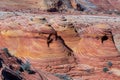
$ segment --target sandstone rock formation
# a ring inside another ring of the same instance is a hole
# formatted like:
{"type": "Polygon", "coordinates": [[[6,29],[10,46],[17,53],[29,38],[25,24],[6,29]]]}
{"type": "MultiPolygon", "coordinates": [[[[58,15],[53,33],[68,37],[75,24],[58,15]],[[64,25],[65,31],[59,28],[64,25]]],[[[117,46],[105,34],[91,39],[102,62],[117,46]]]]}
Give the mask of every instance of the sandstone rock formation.
{"type": "Polygon", "coordinates": [[[119,33],[120,28],[120,24],[119,9],[119,5],[113,5],[120,2],[119,1],[107,0],[101,0],[103,1],[97,0],[19,0],[21,1],[13,0],[14,1],[8,0],[1,0],[0,5],[0,60],[1,72],[2,78],[8,78],[11,80],[11,77],[20,80],[23,78],[26,80],[67,80],[65,79],[72,80],[94,80],[98,79],[103,80],[103,79],[108,80],[119,80],[120,76],[120,64],[120,60],[119,62],[120,56],[120,31],[119,33]],[[110,15],[113,13],[117,13],[118,14],[110,15]],[[7,47],[10,51],[8,53],[7,47]],[[105,12],[103,13],[97,13],[99,12],[105,12]],[[110,13],[105,15],[104,13],[110,13]],[[31,63],[31,69],[29,66],[31,63]],[[33,73],[35,74],[28,74],[33,73]],[[91,12],[91,14],[88,13],[91,12]],[[27,69],[26,67],[27,64],[27,69]],[[22,67],[22,72],[21,70],[22,67]]]}
{"type": "Polygon", "coordinates": [[[119,79],[117,75],[110,75],[107,73],[103,73],[102,69],[107,66],[107,62],[111,61],[113,64],[112,68],[109,69],[112,71],[118,69],[119,71],[119,43],[116,41],[120,39],[116,37],[117,31],[119,35],[119,22],[120,22],[119,18],[115,17],[94,16],[90,16],[68,15],[64,16],[64,15],[55,14],[54,16],[50,15],[29,14],[29,16],[27,12],[26,14],[18,13],[15,14],[10,12],[9,13],[3,12],[1,13],[5,17],[1,17],[0,24],[0,39],[1,39],[0,43],[1,43],[0,47],[7,47],[13,55],[14,55],[24,60],[25,59],[29,59],[29,60],[34,67],[39,71],[39,70],[43,70],[54,74],[55,73],[61,73],[61,74],[65,73],[70,76],[74,78],[79,78],[77,77],[83,76],[82,80],[83,79],[87,79],[94,80],[98,77],[100,78],[98,79],[113,79],[113,77],[117,80],[119,79]],[[104,75],[108,76],[107,78],[102,75],[104,75]],[[93,74],[97,74],[95,75],[93,77],[93,74]]]}
{"type": "Polygon", "coordinates": [[[34,67],[32,71],[29,61],[28,63],[28,60],[26,63],[24,62],[20,59],[11,55],[8,50],[7,48],[3,48],[5,49],[0,49],[0,76],[1,74],[0,79],[3,80],[7,80],[5,79],[11,80],[15,79],[16,80],[34,80],[32,79],[36,80],[40,79],[38,80],[44,80],[48,79],[46,80],[51,80],[52,78],[56,80],[60,80],[60,79],[50,74],[45,73],[41,71],[37,71],[34,67]]]}
{"type": "Polygon", "coordinates": [[[104,1],[98,0],[23,0],[19,1],[15,0],[14,1],[8,0],[4,1],[6,0],[1,0],[0,5],[0,9],[4,10],[7,11],[5,10],[14,11],[30,12],[40,12],[42,10],[52,12],[62,11],[62,12],[66,11],[70,11],[74,10],[75,12],[75,10],[80,11],[88,11],[92,12],[96,10],[99,11],[106,11],[108,13],[114,12],[119,13],[120,9],[119,10],[119,5],[116,4],[119,4],[119,0],[115,1],[111,0],[102,0],[104,1]]]}

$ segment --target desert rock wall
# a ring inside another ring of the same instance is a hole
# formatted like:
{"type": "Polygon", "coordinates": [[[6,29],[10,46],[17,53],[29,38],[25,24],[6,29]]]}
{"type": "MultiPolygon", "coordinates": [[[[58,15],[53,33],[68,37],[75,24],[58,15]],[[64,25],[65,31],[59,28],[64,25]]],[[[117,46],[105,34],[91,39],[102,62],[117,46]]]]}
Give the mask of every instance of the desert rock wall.
{"type": "Polygon", "coordinates": [[[11,10],[15,11],[18,10],[18,11],[25,10],[32,10],[33,12],[38,11],[42,11],[40,10],[46,11],[46,10],[51,12],[62,11],[68,11],[73,10],[77,11],[75,10],[80,11],[91,11],[95,10],[100,11],[113,11],[118,12],[120,9],[119,10],[119,5],[115,5],[120,3],[118,2],[120,1],[106,0],[101,0],[103,1],[99,0],[19,0],[21,1],[13,0],[14,1],[8,0],[1,0],[0,5],[0,9],[11,10]]]}
{"type": "MultiPolygon", "coordinates": [[[[0,28],[1,34],[0,32],[1,44],[0,48],[1,47],[6,47],[10,49],[11,53],[12,53],[17,56],[22,57],[27,57],[33,59],[39,59],[43,61],[50,61],[50,59],[54,59],[51,62],[58,58],[59,59],[65,61],[61,63],[68,63],[74,61],[75,55],[72,59],[71,57],[73,54],[77,55],[85,53],[87,55],[95,56],[93,55],[103,56],[103,54],[106,56],[111,56],[107,54],[109,53],[109,47],[111,47],[113,51],[111,54],[112,55],[117,54],[116,45],[117,44],[117,47],[119,44],[115,41],[117,40],[113,40],[116,34],[113,32],[119,32],[117,28],[119,28],[119,18],[115,17],[94,16],[85,15],[77,16],[69,15],[65,16],[65,17],[61,15],[59,17],[57,14],[53,16],[52,15],[48,17],[48,16],[43,14],[42,16],[40,15],[36,16],[32,14],[28,16],[27,14],[17,13],[17,17],[16,15],[15,17],[13,13],[9,13],[9,16],[6,16],[7,13],[3,13],[4,16],[0,23],[1,27],[0,28]],[[107,37],[107,40],[103,40],[102,42],[102,37],[107,37]],[[115,25],[112,26],[113,22],[115,25]],[[106,48],[104,51],[104,47],[106,48]],[[99,48],[99,50],[96,49],[99,48]]],[[[60,65],[61,61],[57,60],[60,65]]],[[[53,62],[55,65],[57,62],[56,63],[53,62]]]]}

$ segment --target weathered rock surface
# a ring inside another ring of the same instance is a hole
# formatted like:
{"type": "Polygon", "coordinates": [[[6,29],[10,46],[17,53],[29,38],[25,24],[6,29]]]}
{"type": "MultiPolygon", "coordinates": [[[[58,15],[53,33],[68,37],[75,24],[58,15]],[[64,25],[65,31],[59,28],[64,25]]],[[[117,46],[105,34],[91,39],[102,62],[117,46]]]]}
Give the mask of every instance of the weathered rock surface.
{"type": "Polygon", "coordinates": [[[23,78],[27,80],[58,80],[65,79],[72,80],[72,78],[75,80],[94,80],[98,79],[103,80],[119,80],[120,76],[120,53],[120,26],[119,7],[119,0],[113,1],[115,0],[56,0],[18,0],[20,1],[14,0],[1,0],[0,3],[0,47],[6,49],[0,49],[0,60],[1,72],[2,78],[20,80],[23,78]],[[10,52],[13,56],[12,56],[7,52],[5,52],[7,47],[10,52]],[[31,63],[32,67],[30,69],[29,66],[31,63]],[[22,69],[25,71],[21,72],[21,70],[22,69]],[[111,13],[117,13],[116,15],[111,13]],[[85,15],[79,15],[83,13],[85,15]],[[25,62],[26,58],[28,61],[25,62]],[[100,11],[102,13],[97,13],[100,11]],[[105,15],[104,13],[109,13],[105,15]],[[112,14],[113,15],[108,15],[108,14],[112,14]],[[33,73],[35,74],[28,74],[33,73]],[[18,62],[21,61],[21,63],[18,62]],[[27,64],[27,69],[26,67],[27,64]]]}
{"type": "Polygon", "coordinates": [[[103,1],[99,0],[89,0],[91,1],[97,6],[104,10],[114,10],[112,11],[116,10],[114,11],[118,10],[119,12],[120,9],[118,3],[119,5],[120,1],[118,0],[115,1],[111,0],[101,0],[103,1]]]}
{"type": "Polygon", "coordinates": [[[94,16],[86,15],[63,15],[55,14],[54,16],[45,14],[31,14],[25,13],[27,14],[19,13],[11,13],[1,12],[1,16],[0,21],[0,43],[1,43],[0,47],[5,47],[9,48],[10,52],[14,55],[24,60],[25,58],[29,59],[29,60],[34,67],[38,70],[42,70],[53,73],[61,73],[61,74],[65,73],[70,76],[77,79],[86,79],[95,80],[99,78],[100,79],[108,79],[113,80],[111,79],[119,80],[119,77],[117,71],[112,71],[115,70],[115,69],[119,71],[119,58],[120,60],[119,53],[119,43],[116,41],[120,39],[115,37],[120,34],[119,33],[119,21],[120,23],[119,17],[94,16]],[[107,62],[109,62],[110,60],[113,64],[112,68],[109,68],[110,71],[115,73],[113,74],[105,73],[102,71],[104,67],[107,67],[107,62]]]}
{"type": "Polygon", "coordinates": [[[66,11],[70,12],[69,11],[71,12],[72,10],[76,11],[74,10],[81,11],[92,11],[94,13],[93,11],[97,10],[98,11],[107,11],[107,13],[116,12],[117,14],[120,10],[119,5],[118,5],[120,2],[119,0],[113,1],[115,0],[101,0],[103,1],[99,0],[19,0],[21,1],[13,0],[14,1],[8,0],[1,0],[0,5],[0,9],[2,9],[6,11],[6,10],[15,11],[31,12],[41,12],[39,11],[43,10],[51,12],[55,12],[59,11],[61,12],[62,10],[62,12],[66,11]]]}
{"type": "Polygon", "coordinates": [[[31,67],[31,65],[27,60],[26,63],[24,62],[20,59],[16,57],[11,55],[8,50],[7,48],[2,48],[4,49],[0,49],[0,73],[1,77],[0,75],[0,80],[7,80],[5,79],[11,80],[15,79],[16,80],[47,80],[45,79],[49,80],[53,79],[56,80],[60,80],[60,79],[51,74],[50,74],[46,72],[46,73],[42,71],[38,70],[35,68],[31,67]]]}

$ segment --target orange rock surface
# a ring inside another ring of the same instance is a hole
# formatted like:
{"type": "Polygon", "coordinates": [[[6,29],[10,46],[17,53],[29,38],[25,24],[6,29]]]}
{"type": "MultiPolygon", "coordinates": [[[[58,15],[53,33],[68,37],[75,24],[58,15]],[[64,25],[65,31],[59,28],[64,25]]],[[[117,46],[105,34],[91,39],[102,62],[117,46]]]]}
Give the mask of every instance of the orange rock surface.
{"type": "Polygon", "coordinates": [[[63,10],[67,11],[65,10],[69,11],[73,9],[80,11],[89,10],[107,11],[111,11],[115,12],[113,11],[117,12],[120,11],[119,5],[120,1],[119,0],[115,1],[111,0],[101,0],[103,1],[99,0],[76,0],[78,1],[74,0],[39,0],[41,1],[37,0],[19,0],[21,1],[13,0],[14,1],[8,0],[1,0],[0,4],[0,8],[4,10],[17,11],[21,11],[25,12],[24,10],[28,10],[26,12],[38,12],[42,10],[47,10],[51,12],[62,11],[62,10],[65,11],[63,10]]]}
{"type": "MultiPolygon", "coordinates": [[[[119,80],[120,76],[120,53],[119,55],[120,49],[120,26],[119,28],[120,22],[120,17],[118,16],[119,12],[119,0],[113,1],[115,0],[57,0],[18,0],[20,1],[14,0],[1,0],[0,5],[0,48],[8,48],[11,54],[23,60],[29,60],[31,64],[40,74],[34,75],[29,77],[29,80],[35,79],[41,76],[41,80],[46,80],[44,79],[53,80],[58,80],[60,79],[52,75],[57,73],[62,74],[66,74],[73,78],[73,80],[98,80],[96,79],[105,80],[119,80]],[[104,71],[105,67],[110,71],[104,71]],[[109,16],[109,11],[110,13],[116,13],[109,16]],[[104,12],[108,14],[101,13],[99,12],[104,12]]],[[[25,73],[23,76],[28,77],[29,75],[25,73]]],[[[5,58],[8,62],[7,58],[5,58]]]]}
{"type": "MultiPolygon", "coordinates": [[[[120,73],[114,72],[117,68],[117,72],[119,69],[119,53],[117,49],[119,49],[119,47],[117,47],[116,39],[114,35],[117,31],[117,27],[111,26],[112,22],[111,23],[111,24],[107,22],[107,20],[103,18],[106,21],[103,23],[101,23],[101,19],[100,17],[96,20],[100,23],[96,23],[94,19],[94,16],[72,16],[73,15],[65,16],[59,16],[57,15],[53,16],[28,14],[30,15],[19,13],[15,14],[11,13],[3,13],[4,16],[2,20],[1,18],[0,29],[0,47],[7,47],[13,55],[14,55],[24,60],[25,59],[29,59],[31,63],[38,71],[40,70],[44,70],[48,72],[55,73],[65,73],[69,75],[74,78],[79,78],[77,77],[83,76],[83,79],[87,79],[94,80],[97,78],[95,77],[101,77],[101,79],[110,79],[114,77],[116,78],[115,80],[119,79],[117,75],[120,73]],[[106,74],[101,70],[108,64],[106,63],[110,61],[113,63],[113,67],[110,70],[114,73],[110,76],[107,72],[106,74]],[[90,19],[93,18],[92,22],[88,22],[84,23],[84,19],[86,19],[86,18],[90,19]],[[104,76],[101,75],[106,75],[109,77],[107,78],[104,76]],[[86,72],[86,70],[90,70],[90,72],[86,72]],[[95,73],[97,75],[92,75],[95,73]]],[[[113,23],[115,18],[107,17],[107,19],[113,19],[113,23]]],[[[119,25],[119,21],[114,24],[117,26],[119,25]]]]}

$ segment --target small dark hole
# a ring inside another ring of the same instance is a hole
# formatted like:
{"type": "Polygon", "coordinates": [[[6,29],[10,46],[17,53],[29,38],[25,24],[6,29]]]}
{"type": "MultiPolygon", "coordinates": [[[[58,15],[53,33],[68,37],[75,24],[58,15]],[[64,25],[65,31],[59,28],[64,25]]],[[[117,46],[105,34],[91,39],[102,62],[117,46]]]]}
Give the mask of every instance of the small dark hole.
{"type": "Polygon", "coordinates": [[[108,37],[106,35],[102,37],[102,43],[107,40],[108,40],[108,37]]]}

